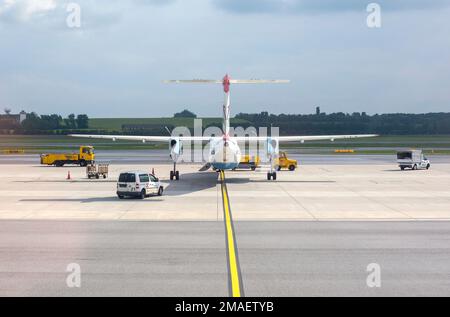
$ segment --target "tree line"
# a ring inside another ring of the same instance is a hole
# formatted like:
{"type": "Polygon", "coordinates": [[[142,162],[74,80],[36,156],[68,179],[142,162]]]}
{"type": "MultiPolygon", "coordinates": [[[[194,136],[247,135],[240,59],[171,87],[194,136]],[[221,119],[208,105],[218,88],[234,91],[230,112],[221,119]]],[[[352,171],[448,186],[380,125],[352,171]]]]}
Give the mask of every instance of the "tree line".
{"type": "MultiPolygon", "coordinates": [[[[415,114],[399,113],[370,115],[357,112],[350,114],[341,112],[328,114],[321,113],[319,108],[316,114],[271,114],[267,112],[255,113],[238,113],[234,119],[242,119],[235,123],[231,119],[231,126],[241,126],[245,128],[250,126],[259,127],[279,127],[281,135],[362,134],[401,135],[450,135],[450,113],[435,113],[415,114]]],[[[58,114],[42,115],[30,113],[22,123],[13,127],[5,126],[9,122],[0,120],[0,132],[9,133],[11,128],[17,134],[63,134],[76,131],[90,133],[105,133],[105,131],[89,127],[89,117],[85,114],[76,115],[71,114],[65,118],[58,114]]],[[[137,125],[131,127],[124,125],[120,131],[114,131],[114,133],[125,134],[146,134],[167,135],[164,123],[160,126],[156,125],[150,127],[137,125]]],[[[196,114],[186,110],[173,117],[182,117],[195,118],[196,114]]]]}
{"type": "Polygon", "coordinates": [[[89,126],[89,119],[86,114],[82,114],[75,116],[75,114],[71,114],[66,118],[62,118],[62,116],[57,114],[45,115],[40,115],[40,116],[35,113],[27,114],[27,118],[22,122],[22,128],[26,130],[47,130],[70,129],[87,129],[89,126]]]}
{"type": "Polygon", "coordinates": [[[28,114],[27,115],[25,120],[20,124],[17,122],[13,122],[10,120],[3,120],[0,124],[0,130],[2,129],[6,130],[11,128],[17,134],[23,133],[24,134],[42,134],[59,132],[59,133],[63,134],[68,131],[89,129],[89,117],[85,114],[78,114],[80,115],[71,114],[64,118],[60,115],[56,114],[46,115],[39,115],[33,112],[28,114]]]}
{"type": "Polygon", "coordinates": [[[341,112],[328,114],[318,112],[315,114],[283,114],[277,115],[266,112],[262,112],[258,114],[240,113],[235,117],[248,121],[250,125],[257,127],[280,127],[280,135],[339,134],[367,134],[396,135],[446,135],[450,134],[450,113],[436,113],[414,114],[400,113],[367,115],[369,114],[356,112],[351,114],[341,112]]]}

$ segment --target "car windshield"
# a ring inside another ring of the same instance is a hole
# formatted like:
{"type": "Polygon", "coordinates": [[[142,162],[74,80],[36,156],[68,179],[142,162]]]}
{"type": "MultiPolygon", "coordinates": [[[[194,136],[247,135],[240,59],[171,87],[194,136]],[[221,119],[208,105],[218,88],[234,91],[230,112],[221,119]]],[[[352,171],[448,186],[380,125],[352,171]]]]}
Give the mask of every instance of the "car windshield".
{"type": "Polygon", "coordinates": [[[136,181],[135,174],[129,173],[121,173],[119,177],[119,182],[123,182],[127,183],[130,182],[134,182],[136,181]]]}

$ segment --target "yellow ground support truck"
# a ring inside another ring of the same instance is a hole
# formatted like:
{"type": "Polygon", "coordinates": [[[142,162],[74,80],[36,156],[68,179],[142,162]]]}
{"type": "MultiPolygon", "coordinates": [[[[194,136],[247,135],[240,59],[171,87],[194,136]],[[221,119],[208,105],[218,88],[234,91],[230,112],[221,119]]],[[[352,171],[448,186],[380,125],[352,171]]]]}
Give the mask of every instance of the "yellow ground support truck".
{"type": "Polygon", "coordinates": [[[69,154],[65,153],[41,154],[41,165],[53,165],[59,167],[69,164],[79,165],[83,167],[88,166],[86,165],[95,163],[95,159],[94,148],[91,146],[81,146],[78,153],[73,153],[69,154]]]}
{"type": "Polygon", "coordinates": [[[260,164],[260,160],[259,156],[242,155],[241,160],[237,168],[240,169],[246,169],[248,168],[252,170],[253,172],[260,164]]]}
{"type": "Polygon", "coordinates": [[[287,169],[291,171],[295,171],[295,168],[296,170],[298,164],[297,160],[289,159],[287,156],[286,152],[280,152],[279,156],[275,161],[275,166],[278,171],[279,171],[283,168],[287,169]]]}

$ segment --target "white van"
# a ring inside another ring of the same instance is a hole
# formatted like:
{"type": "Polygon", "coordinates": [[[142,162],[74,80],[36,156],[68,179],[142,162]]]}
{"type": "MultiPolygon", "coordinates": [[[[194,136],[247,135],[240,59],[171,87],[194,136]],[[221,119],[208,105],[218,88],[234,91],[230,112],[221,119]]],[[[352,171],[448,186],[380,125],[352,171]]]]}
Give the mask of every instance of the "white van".
{"type": "Polygon", "coordinates": [[[412,150],[408,151],[398,151],[397,154],[397,162],[402,171],[406,168],[409,168],[414,170],[421,169],[429,169],[431,166],[430,161],[426,158],[421,150],[412,150]]]}
{"type": "Polygon", "coordinates": [[[155,195],[162,196],[164,189],[158,178],[147,172],[134,171],[130,172],[125,172],[120,174],[117,184],[117,196],[121,199],[129,196],[134,197],[138,197],[144,199],[151,195],[155,195]]]}

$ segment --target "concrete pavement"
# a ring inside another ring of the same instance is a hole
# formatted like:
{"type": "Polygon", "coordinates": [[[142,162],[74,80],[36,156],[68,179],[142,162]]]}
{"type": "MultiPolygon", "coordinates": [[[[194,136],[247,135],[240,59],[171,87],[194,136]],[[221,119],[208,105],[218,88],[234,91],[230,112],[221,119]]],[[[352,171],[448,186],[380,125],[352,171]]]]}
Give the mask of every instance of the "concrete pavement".
{"type": "MultiPolygon", "coordinates": [[[[56,221],[4,221],[0,222],[0,296],[228,296],[226,257],[223,222],[217,222],[56,221]],[[69,273],[65,271],[69,263],[78,263],[81,269],[81,288],[68,288],[66,282],[69,273]]],[[[450,222],[309,222],[287,221],[265,222],[242,221],[235,224],[245,296],[450,296],[450,222]],[[381,269],[381,288],[369,288],[366,283],[369,263],[378,263],[381,269]]]]}
{"type": "MultiPolygon", "coordinates": [[[[336,154],[319,153],[311,154],[308,149],[298,148],[287,148],[290,158],[298,160],[301,165],[357,165],[380,164],[395,164],[396,159],[395,155],[389,155],[383,154],[377,155],[369,154],[353,154],[349,155],[345,154],[336,155],[336,154]]],[[[172,163],[167,150],[96,150],[96,161],[118,165],[138,165],[161,164],[168,164],[172,163]]],[[[6,155],[0,154],[0,164],[27,164],[31,165],[36,164],[40,161],[40,154],[6,155]]],[[[430,157],[432,164],[450,164],[450,155],[432,155],[430,157]]],[[[312,151],[317,152],[317,148],[312,151]]]]}
{"type": "MultiPolygon", "coordinates": [[[[331,166],[313,165],[303,165],[295,172],[280,172],[276,182],[267,182],[265,170],[253,172],[249,171],[225,172],[235,221],[288,220],[316,221],[331,220],[450,220],[450,164],[434,165],[431,170],[407,171],[402,172],[393,165],[335,165],[331,166]]],[[[110,179],[104,180],[87,180],[84,168],[76,167],[55,168],[36,165],[0,165],[1,180],[0,185],[0,219],[21,219],[122,220],[151,221],[155,220],[188,221],[219,221],[223,220],[220,187],[215,172],[198,173],[198,165],[180,165],[181,179],[178,183],[167,180],[171,165],[141,165],[129,167],[124,165],[111,165],[110,179]],[[154,170],[166,185],[165,196],[149,198],[143,201],[135,199],[118,200],[115,194],[118,173],[130,170],[154,170]],[[67,172],[71,172],[71,181],[66,180],[67,172]]]]}
{"type": "MultiPolygon", "coordinates": [[[[229,292],[225,234],[220,186],[215,172],[198,173],[197,165],[180,165],[181,181],[172,183],[166,178],[171,165],[111,165],[110,179],[87,180],[81,167],[52,168],[35,165],[11,164],[0,166],[0,296],[227,296],[229,292]],[[167,186],[164,197],[153,197],[143,201],[134,199],[119,200],[114,196],[118,173],[129,170],[154,170],[167,186]],[[66,269],[71,262],[81,266],[82,288],[69,288],[65,282],[69,274],[66,269]],[[71,171],[71,180],[66,180],[67,171],[71,171]]],[[[394,165],[360,165],[303,165],[295,172],[280,172],[276,182],[267,182],[264,170],[226,172],[226,179],[234,225],[243,293],[250,296],[450,296],[450,164],[438,164],[428,171],[399,171],[394,165]],[[377,263],[381,269],[381,288],[369,288],[366,283],[369,263],[377,263]]]]}

